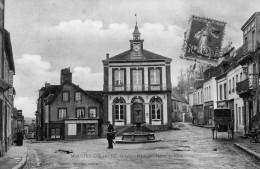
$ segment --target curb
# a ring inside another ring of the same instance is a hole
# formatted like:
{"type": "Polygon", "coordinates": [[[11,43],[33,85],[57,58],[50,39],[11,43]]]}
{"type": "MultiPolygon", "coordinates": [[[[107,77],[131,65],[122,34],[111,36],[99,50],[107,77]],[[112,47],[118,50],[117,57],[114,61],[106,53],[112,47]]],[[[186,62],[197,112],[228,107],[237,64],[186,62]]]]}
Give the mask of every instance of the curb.
{"type": "Polygon", "coordinates": [[[22,160],[18,163],[19,164],[12,168],[13,169],[23,169],[26,164],[28,155],[28,149],[26,146],[26,154],[27,155],[23,156],[22,160]]]}
{"type": "Polygon", "coordinates": [[[257,153],[239,144],[235,143],[234,146],[239,149],[242,150],[251,156],[259,160],[260,160],[260,154],[257,153]]]}
{"type": "Polygon", "coordinates": [[[194,125],[192,126],[199,127],[208,129],[212,129],[212,127],[205,126],[201,125],[194,125]]]}
{"type": "Polygon", "coordinates": [[[116,144],[137,144],[150,143],[154,143],[162,141],[160,140],[153,140],[147,141],[149,140],[145,141],[126,141],[120,140],[122,141],[116,141],[116,144]]]}

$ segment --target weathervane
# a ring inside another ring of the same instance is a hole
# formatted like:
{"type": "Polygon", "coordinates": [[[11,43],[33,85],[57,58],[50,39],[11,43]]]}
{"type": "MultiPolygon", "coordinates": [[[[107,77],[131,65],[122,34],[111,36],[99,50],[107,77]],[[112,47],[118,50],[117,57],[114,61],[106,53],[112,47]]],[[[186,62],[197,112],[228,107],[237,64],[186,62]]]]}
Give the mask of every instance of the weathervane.
{"type": "Polygon", "coordinates": [[[137,14],[135,14],[136,20],[136,27],[137,25],[137,14]]]}

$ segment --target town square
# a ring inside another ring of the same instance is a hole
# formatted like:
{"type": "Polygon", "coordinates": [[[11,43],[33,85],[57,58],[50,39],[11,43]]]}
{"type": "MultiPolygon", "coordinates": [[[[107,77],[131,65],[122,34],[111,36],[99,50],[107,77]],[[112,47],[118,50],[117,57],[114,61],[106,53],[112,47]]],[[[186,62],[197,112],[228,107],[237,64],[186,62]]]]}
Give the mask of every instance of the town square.
{"type": "Polygon", "coordinates": [[[28,169],[63,168],[195,168],[260,168],[260,30],[260,3],[256,0],[221,1],[205,0],[167,0],[163,1],[153,0],[136,1],[100,0],[45,0],[0,0],[0,111],[0,168],[24,168],[28,169]]]}

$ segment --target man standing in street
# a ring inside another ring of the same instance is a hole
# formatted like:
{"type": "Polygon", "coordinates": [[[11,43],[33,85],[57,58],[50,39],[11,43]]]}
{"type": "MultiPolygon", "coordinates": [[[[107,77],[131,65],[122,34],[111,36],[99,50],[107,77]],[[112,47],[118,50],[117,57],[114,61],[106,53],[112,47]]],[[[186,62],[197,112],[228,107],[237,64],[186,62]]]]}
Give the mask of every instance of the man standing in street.
{"type": "Polygon", "coordinates": [[[113,149],[113,139],[115,139],[114,127],[113,126],[110,122],[109,120],[107,123],[108,124],[107,135],[108,145],[108,149],[113,149]]]}

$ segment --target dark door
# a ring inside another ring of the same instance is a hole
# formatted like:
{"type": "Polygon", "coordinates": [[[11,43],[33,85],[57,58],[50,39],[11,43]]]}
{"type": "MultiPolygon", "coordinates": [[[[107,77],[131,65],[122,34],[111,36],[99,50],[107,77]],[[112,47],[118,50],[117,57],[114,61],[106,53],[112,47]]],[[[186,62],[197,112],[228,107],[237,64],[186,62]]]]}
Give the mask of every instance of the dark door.
{"type": "Polygon", "coordinates": [[[7,152],[8,148],[8,143],[7,130],[7,106],[5,106],[5,121],[4,128],[5,132],[4,130],[5,134],[5,139],[4,137],[5,141],[5,152],[7,152]]]}
{"type": "Polygon", "coordinates": [[[133,106],[133,113],[134,117],[133,121],[137,122],[141,122],[144,121],[143,106],[143,104],[141,103],[134,103],[133,106]]]}
{"type": "Polygon", "coordinates": [[[77,124],[77,136],[75,136],[79,139],[83,138],[82,137],[82,124],[77,124]]]}

